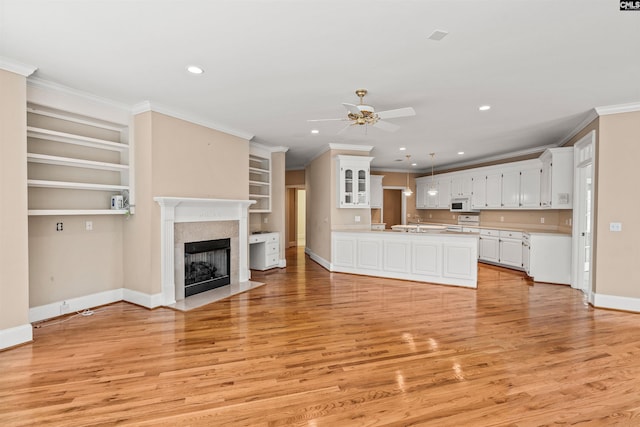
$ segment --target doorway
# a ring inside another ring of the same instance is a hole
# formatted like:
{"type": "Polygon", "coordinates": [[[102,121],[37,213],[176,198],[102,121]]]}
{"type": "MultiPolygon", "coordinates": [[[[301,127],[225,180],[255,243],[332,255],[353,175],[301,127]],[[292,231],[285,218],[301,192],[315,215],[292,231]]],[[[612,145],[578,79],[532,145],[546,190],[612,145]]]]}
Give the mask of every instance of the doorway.
{"type": "Polygon", "coordinates": [[[594,184],[595,142],[595,131],[592,131],[574,145],[574,162],[575,166],[574,177],[573,236],[573,264],[572,287],[579,289],[586,294],[591,303],[593,297],[592,280],[593,276],[592,272],[594,208],[594,200],[595,188],[594,184]]]}
{"type": "Polygon", "coordinates": [[[286,210],[285,214],[287,247],[298,246],[306,246],[306,190],[302,187],[296,186],[286,187],[286,210]]]}
{"type": "Polygon", "coordinates": [[[392,225],[396,225],[401,223],[401,202],[402,198],[401,195],[402,191],[395,189],[383,189],[383,199],[382,222],[386,224],[384,228],[390,229],[392,225]]]}

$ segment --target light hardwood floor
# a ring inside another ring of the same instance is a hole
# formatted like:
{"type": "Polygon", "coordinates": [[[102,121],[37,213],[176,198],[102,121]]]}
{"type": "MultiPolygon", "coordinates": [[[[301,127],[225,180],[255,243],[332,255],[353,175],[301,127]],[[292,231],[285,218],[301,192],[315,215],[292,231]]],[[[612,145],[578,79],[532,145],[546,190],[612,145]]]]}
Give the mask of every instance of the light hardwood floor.
{"type": "Polygon", "coordinates": [[[437,426],[640,425],[640,314],[592,309],[586,304],[581,293],[564,286],[527,282],[521,273],[482,265],[477,290],[331,273],[305,258],[300,250],[289,251],[287,268],[253,276],[267,285],[185,313],[164,308],[149,310],[121,302],[97,309],[95,315],[34,329],[35,342],[0,353],[0,426],[100,426],[123,425],[164,426],[437,426]]]}

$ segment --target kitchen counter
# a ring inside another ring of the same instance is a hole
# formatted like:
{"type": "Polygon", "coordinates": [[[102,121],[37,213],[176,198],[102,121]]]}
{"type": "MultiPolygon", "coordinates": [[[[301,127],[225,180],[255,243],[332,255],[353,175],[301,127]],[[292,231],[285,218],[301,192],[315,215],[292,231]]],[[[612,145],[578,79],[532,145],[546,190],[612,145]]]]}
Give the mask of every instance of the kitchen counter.
{"type": "Polygon", "coordinates": [[[359,231],[332,231],[332,257],[330,267],[331,271],[391,278],[474,288],[477,286],[478,238],[477,233],[468,233],[448,232],[441,230],[430,232],[359,231]]]}

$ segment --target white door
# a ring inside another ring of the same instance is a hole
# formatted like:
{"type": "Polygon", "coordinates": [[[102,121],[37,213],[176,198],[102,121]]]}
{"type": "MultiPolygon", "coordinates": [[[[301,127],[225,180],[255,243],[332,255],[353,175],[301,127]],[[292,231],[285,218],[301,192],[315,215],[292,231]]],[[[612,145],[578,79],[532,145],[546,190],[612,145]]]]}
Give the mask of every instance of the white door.
{"type": "Polygon", "coordinates": [[[578,252],[578,278],[577,287],[586,293],[590,291],[591,275],[592,241],[592,223],[593,191],[592,164],[588,164],[578,169],[579,179],[579,198],[578,227],[580,231],[580,242],[578,252]]]}
{"type": "Polygon", "coordinates": [[[592,268],[593,222],[595,187],[594,183],[595,157],[595,131],[592,131],[574,145],[574,194],[573,217],[573,255],[572,260],[573,264],[572,287],[579,289],[588,295],[589,300],[593,303],[592,280],[592,268]]]}

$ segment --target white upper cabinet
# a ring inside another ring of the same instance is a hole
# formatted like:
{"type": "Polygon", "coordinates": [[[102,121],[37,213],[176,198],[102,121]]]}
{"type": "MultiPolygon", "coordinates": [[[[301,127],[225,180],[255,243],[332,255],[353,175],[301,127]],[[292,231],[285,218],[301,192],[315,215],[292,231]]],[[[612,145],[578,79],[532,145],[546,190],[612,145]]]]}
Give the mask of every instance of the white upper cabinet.
{"type": "Polygon", "coordinates": [[[336,156],[337,162],[338,180],[337,178],[338,188],[338,208],[366,208],[370,207],[370,163],[373,157],[339,155],[336,156]]]}
{"type": "Polygon", "coordinates": [[[485,208],[486,204],[486,174],[477,174],[472,177],[472,190],[471,205],[473,209],[481,209],[485,208]]]}
{"type": "Polygon", "coordinates": [[[541,205],[540,201],[541,177],[541,164],[538,162],[530,167],[522,169],[520,173],[520,208],[539,208],[541,205]]]}
{"type": "Polygon", "coordinates": [[[516,169],[506,170],[502,173],[502,180],[501,207],[511,209],[520,207],[520,171],[516,169]]]}
{"type": "Polygon", "coordinates": [[[415,180],[416,184],[416,209],[423,209],[427,208],[427,194],[428,184],[425,177],[421,178],[418,178],[415,180]]]}
{"type": "Polygon", "coordinates": [[[370,184],[371,188],[370,195],[370,208],[382,208],[383,200],[383,189],[382,185],[383,177],[382,175],[370,175],[370,184]]]}
{"type": "Polygon", "coordinates": [[[486,187],[485,208],[502,208],[502,173],[498,171],[490,173],[486,174],[486,187]]]}
{"type": "Polygon", "coordinates": [[[466,197],[470,197],[473,191],[472,186],[472,175],[468,174],[454,174],[451,179],[451,198],[466,197]]]}
{"type": "Polygon", "coordinates": [[[543,208],[560,209],[572,209],[573,177],[573,147],[560,147],[548,149],[541,155],[540,159],[542,163],[541,184],[541,204],[543,208]]]}
{"type": "Polygon", "coordinates": [[[440,178],[438,181],[438,192],[437,199],[438,197],[437,208],[449,209],[451,200],[451,181],[449,177],[444,178],[440,178]]]}

